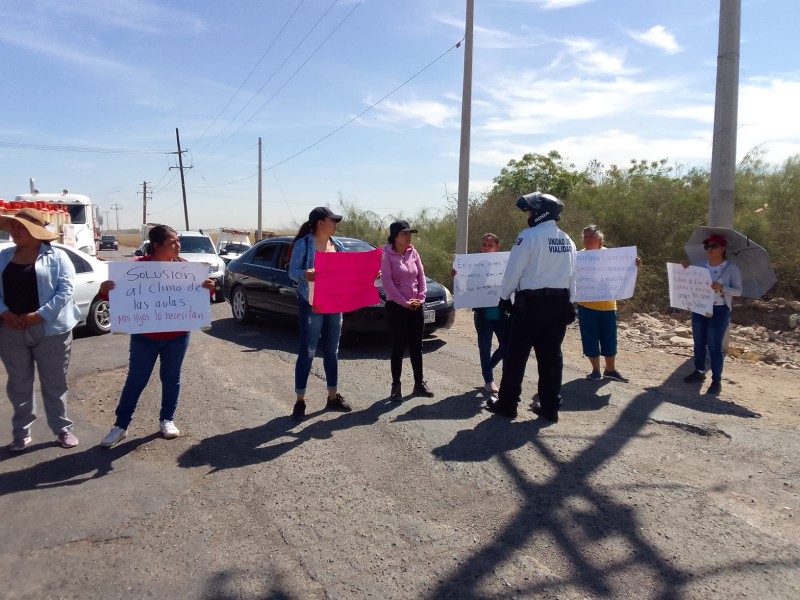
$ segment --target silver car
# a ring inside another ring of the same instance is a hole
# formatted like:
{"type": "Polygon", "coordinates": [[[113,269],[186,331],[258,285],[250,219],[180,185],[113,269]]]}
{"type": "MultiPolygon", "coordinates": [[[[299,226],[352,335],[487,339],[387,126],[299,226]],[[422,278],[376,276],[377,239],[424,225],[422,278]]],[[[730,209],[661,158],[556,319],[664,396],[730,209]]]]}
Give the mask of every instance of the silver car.
{"type": "MultiPolygon", "coordinates": [[[[93,335],[101,335],[110,332],[110,319],[108,302],[100,299],[98,295],[100,284],[108,278],[108,266],[105,262],[78,250],[58,243],[52,243],[52,246],[63,250],[71,260],[76,272],[73,298],[80,311],[80,321],[77,326],[85,326],[93,335]]],[[[12,246],[13,242],[0,241],[0,250],[12,246]]]]}
{"type": "MultiPolygon", "coordinates": [[[[218,254],[210,237],[201,231],[176,231],[181,247],[180,256],[189,262],[205,263],[209,268],[209,278],[215,282],[215,289],[214,302],[220,302],[224,301],[224,292],[223,288],[225,268],[225,263],[218,254]]],[[[135,256],[143,256],[146,252],[148,242],[145,241],[134,253],[135,256]]]]}

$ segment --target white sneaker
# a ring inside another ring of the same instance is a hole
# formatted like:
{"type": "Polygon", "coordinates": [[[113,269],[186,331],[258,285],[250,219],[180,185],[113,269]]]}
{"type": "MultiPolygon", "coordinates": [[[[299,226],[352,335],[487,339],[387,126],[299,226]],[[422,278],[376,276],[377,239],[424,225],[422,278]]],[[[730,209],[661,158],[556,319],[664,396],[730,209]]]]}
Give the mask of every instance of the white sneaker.
{"type": "Polygon", "coordinates": [[[127,434],[127,430],[119,427],[115,425],[110,431],[102,440],[99,444],[103,447],[109,448],[126,438],[127,434]]]}
{"type": "Polygon", "coordinates": [[[180,433],[179,429],[175,425],[173,421],[169,420],[162,420],[160,423],[160,429],[163,436],[167,439],[172,439],[178,437],[180,433]]]}

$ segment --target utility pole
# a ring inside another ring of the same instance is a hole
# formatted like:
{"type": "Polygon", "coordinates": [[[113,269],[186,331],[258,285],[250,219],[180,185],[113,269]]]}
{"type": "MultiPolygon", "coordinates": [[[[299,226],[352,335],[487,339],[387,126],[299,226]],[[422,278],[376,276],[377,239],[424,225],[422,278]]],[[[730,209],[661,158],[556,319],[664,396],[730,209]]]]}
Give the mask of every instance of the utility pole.
{"type": "Polygon", "coordinates": [[[741,11],[741,0],[720,0],[720,14],[715,105],[708,219],[708,226],[733,228],[735,203],[736,148],[737,138],[741,11]]]}
{"type": "Polygon", "coordinates": [[[468,235],[470,142],[472,79],[473,29],[474,13],[474,0],[466,0],[466,19],[464,53],[464,64],[462,102],[461,137],[460,148],[459,175],[457,214],[457,226],[456,253],[463,254],[467,253],[468,235]]]}
{"type": "Polygon", "coordinates": [[[179,131],[176,127],[177,152],[179,165],[181,181],[183,200],[185,220],[185,226],[186,230],[189,230],[188,208],[187,203],[185,182],[184,173],[184,168],[182,160],[182,154],[187,151],[181,149],[180,144],[179,131]]]}
{"type": "Polygon", "coordinates": [[[142,182],[143,189],[142,193],[143,197],[143,209],[142,226],[146,225],[148,221],[147,216],[147,188],[148,182],[144,181],[142,182]]]}
{"type": "Polygon", "coordinates": [[[110,222],[110,210],[106,210],[102,212],[106,213],[105,214],[105,222],[106,224],[110,222]]]}
{"type": "Polygon", "coordinates": [[[256,242],[262,240],[262,162],[262,138],[259,136],[258,143],[258,202],[257,229],[255,237],[256,242]]]}
{"type": "Polygon", "coordinates": [[[115,204],[110,207],[114,211],[115,209],[116,217],[116,231],[118,235],[120,230],[119,227],[119,211],[124,207],[120,204],[115,204]]]}

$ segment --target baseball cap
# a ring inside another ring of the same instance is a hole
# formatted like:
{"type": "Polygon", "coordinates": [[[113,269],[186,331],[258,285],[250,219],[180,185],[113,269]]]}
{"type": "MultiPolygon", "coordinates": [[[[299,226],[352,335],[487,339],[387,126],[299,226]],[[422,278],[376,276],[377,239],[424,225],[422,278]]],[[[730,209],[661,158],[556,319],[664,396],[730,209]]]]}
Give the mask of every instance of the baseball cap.
{"type": "Polygon", "coordinates": [[[337,223],[341,221],[343,217],[339,215],[334,214],[332,210],[326,207],[316,207],[309,213],[309,217],[308,219],[310,223],[323,220],[326,218],[331,218],[337,223]]]}
{"type": "Polygon", "coordinates": [[[394,222],[390,225],[390,236],[394,237],[401,232],[418,233],[418,230],[411,227],[407,221],[402,220],[394,222]]]}
{"type": "Polygon", "coordinates": [[[728,242],[726,238],[718,234],[715,234],[703,240],[703,244],[716,244],[720,246],[727,246],[728,242]]]}

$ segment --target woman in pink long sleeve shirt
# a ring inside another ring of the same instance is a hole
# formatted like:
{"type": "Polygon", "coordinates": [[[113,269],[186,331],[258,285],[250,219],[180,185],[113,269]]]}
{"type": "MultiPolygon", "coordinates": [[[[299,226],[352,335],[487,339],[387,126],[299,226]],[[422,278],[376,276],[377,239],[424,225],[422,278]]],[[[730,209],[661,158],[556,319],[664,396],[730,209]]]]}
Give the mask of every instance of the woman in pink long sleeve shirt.
{"type": "Polygon", "coordinates": [[[411,243],[411,234],[419,231],[410,227],[407,221],[398,221],[391,224],[388,243],[383,250],[381,275],[386,298],[387,319],[392,339],[391,365],[392,383],[390,399],[397,402],[402,400],[401,382],[402,362],[406,347],[408,347],[414,379],[413,395],[430,397],[434,395],[423,378],[422,347],[422,340],[424,328],[424,305],[426,294],[426,281],[423,266],[418,253],[411,243]]]}

